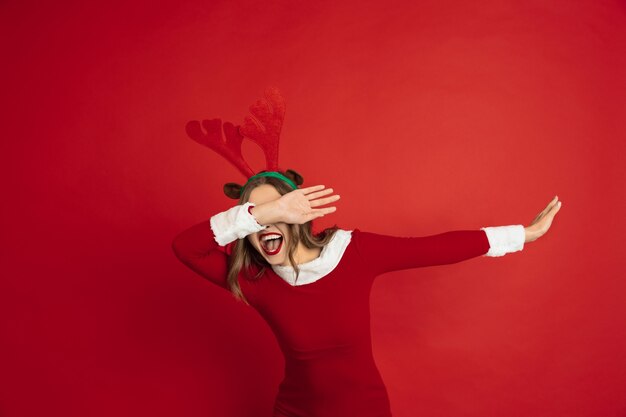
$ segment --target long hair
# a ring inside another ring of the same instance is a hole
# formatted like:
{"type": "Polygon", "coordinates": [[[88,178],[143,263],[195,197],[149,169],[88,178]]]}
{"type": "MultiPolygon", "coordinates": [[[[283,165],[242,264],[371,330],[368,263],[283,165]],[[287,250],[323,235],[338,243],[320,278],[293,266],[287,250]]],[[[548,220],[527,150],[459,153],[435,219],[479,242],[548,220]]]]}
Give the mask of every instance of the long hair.
{"type": "MultiPolygon", "coordinates": [[[[271,266],[249,241],[245,236],[236,242],[229,258],[227,282],[235,298],[249,305],[241,290],[238,280],[239,273],[243,270],[245,279],[252,280],[257,280],[262,278],[267,268],[271,268],[271,266]],[[253,276],[249,275],[253,265],[258,267],[258,272],[253,276]]],[[[290,234],[289,242],[285,248],[290,263],[296,273],[296,281],[300,271],[295,261],[294,254],[300,241],[306,248],[323,248],[332,238],[339,228],[336,224],[314,235],[312,229],[312,220],[302,224],[287,224],[290,234]]],[[[242,205],[247,202],[253,189],[263,184],[270,184],[282,195],[294,190],[286,183],[280,179],[272,177],[257,177],[247,184],[240,197],[238,205],[242,205]]],[[[284,175],[284,172],[277,171],[284,175]]]]}

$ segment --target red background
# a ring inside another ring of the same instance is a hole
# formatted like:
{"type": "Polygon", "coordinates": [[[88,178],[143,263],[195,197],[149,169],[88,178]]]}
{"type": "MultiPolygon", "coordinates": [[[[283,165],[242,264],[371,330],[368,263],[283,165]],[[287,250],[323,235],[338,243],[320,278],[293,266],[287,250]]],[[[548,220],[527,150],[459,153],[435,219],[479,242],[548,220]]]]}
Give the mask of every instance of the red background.
{"type": "MultiPolygon", "coordinates": [[[[181,230],[233,205],[221,192],[223,183],[245,179],[218,155],[187,138],[183,127],[191,119],[216,118],[241,124],[249,106],[272,84],[280,88],[288,102],[280,155],[281,166],[302,172],[306,185],[326,184],[342,196],[337,212],[315,223],[317,229],[331,225],[405,236],[530,222],[556,194],[564,203],[548,234],[518,252],[499,258],[477,258],[459,264],[397,272],[378,277],[371,295],[373,344],[378,366],[388,387],[394,416],[626,416],[626,324],[624,254],[626,91],[626,6],[618,1],[536,1],[457,1],[251,2],[48,2],[4,1],[0,4],[3,57],[3,134],[2,275],[0,291],[0,415],[5,416],[269,416],[284,364],[278,346],[261,316],[183,266],[171,252],[171,239],[181,230]]],[[[255,170],[263,169],[260,150],[247,141],[243,150],[255,170]]]]}

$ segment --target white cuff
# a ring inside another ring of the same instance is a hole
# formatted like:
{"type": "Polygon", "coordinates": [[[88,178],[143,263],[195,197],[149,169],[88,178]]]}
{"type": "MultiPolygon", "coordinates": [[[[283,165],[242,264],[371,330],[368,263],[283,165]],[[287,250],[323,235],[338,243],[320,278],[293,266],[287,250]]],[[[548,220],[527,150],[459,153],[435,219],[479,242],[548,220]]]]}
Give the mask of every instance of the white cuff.
{"type": "Polygon", "coordinates": [[[484,256],[497,257],[502,256],[508,253],[519,251],[523,249],[525,240],[525,231],[523,225],[511,225],[507,226],[487,227],[482,227],[481,230],[484,230],[487,235],[489,241],[490,247],[489,251],[484,256]]]}
{"type": "Polygon", "coordinates": [[[254,217],[248,210],[248,206],[254,206],[256,205],[247,201],[245,204],[234,206],[227,210],[219,213],[210,218],[210,225],[215,237],[216,242],[221,246],[225,245],[248,235],[265,229],[270,226],[264,226],[259,224],[254,217]]]}

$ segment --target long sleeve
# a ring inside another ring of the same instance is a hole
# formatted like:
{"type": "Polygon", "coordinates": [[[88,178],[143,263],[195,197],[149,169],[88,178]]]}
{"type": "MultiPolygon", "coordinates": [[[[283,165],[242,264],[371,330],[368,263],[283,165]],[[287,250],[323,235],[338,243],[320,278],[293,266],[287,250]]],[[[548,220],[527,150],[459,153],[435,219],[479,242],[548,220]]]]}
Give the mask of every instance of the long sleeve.
{"type": "Polygon", "coordinates": [[[490,245],[489,252],[482,256],[496,257],[505,255],[505,254],[523,250],[525,239],[525,229],[523,225],[510,225],[508,226],[484,227],[480,230],[484,230],[487,235],[490,245]]]}
{"type": "Polygon", "coordinates": [[[175,254],[181,262],[200,275],[222,288],[229,289],[227,282],[228,268],[228,255],[225,250],[224,246],[231,242],[267,227],[258,224],[248,209],[255,204],[249,202],[242,205],[237,205],[187,229],[177,235],[172,242],[172,248],[175,254]]]}
{"type": "Polygon", "coordinates": [[[353,234],[357,249],[366,265],[376,275],[388,272],[406,269],[455,263],[486,254],[490,248],[489,240],[485,231],[481,230],[466,230],[450,231],[438,234],[418,237],[399,237],[361,231],[355,228],[353,234]]]}

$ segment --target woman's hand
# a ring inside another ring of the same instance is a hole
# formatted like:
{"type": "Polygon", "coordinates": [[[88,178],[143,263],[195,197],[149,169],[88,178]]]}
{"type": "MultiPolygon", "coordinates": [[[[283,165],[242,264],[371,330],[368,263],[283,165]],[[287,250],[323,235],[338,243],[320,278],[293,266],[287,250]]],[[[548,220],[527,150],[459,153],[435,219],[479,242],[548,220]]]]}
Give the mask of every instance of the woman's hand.
{"type": "Polygon", "coordinates": [[[525,242],[531,242],[537,239],[546,233],[550,227],[555,216],[560,209],[562,203],[558,200],[558,196],[555,196],[545,209],[538,214],[529,226],[525,227],[525,242]]]}
{"type": "Polygon", "coordinates": [[[338,200],[341,196],[335,195],[324,198],[319,198],[333,193],[333,188],[324,189],[324,184],[310,187],[298,189],[283,195],[278,199],[272,202],[276,211],[277,221],[292,224],[302,224],[314,219],[336,211],[336,207],[315,208],[338,200]]]}

